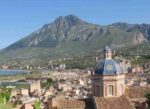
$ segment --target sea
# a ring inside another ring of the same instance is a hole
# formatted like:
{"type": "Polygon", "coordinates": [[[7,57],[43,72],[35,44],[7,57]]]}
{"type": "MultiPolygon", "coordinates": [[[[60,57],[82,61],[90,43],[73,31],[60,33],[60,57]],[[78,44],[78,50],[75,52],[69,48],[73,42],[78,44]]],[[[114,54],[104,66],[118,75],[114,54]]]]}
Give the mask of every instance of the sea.
{"type": "Polygon", "coordinates": [[[12,75],[25,74],[29,73],[29,71],[25,70],[0,70],[0,76],[5,76],[6,75],[7,76],[12,75]]]}

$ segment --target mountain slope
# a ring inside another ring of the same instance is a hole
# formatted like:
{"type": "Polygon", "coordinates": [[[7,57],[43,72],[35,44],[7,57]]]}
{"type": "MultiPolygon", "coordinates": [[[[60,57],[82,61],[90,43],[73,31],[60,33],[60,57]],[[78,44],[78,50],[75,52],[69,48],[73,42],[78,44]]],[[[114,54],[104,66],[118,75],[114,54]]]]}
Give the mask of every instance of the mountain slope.
{"type": "Polygon", "coordinates": [[[149,25],[132,25],[124,23],[117,23],[110,25],[106,26],[102,26],[94,24],[88,23],[73,15],[69,15],[67,16],[63,16],[59,17],[53,22],[45,25],[37,31],[34,32],[22,39],[9,46],[0,52],[0,60],[4,58],[6,59],[15,58],[31,58],[35,57],[35,58],[39,57],[43,58],[48,57],[62,57],[75,56],[88,53],[94,52],[103,48],[106,44],[111,46],[112,47],[120,47],[136,45],[146,41],[150,39],[150,32],[149,25]]]}
{"type": "Polygon", "coordinates": [[[119,29],[121,29],[127,32],[141,32],[146,39],[150,40],[150,25],[148,24],[134,24],[120,23],[115,23],[111,25],[119,29]]]}
{"type": "Polygon", "coordinates": [[[72,15],[67,16],[63,17],[64,16],[59,17],[53,22],[49,24],[44,25],[42,28],[37,31],[32,33],[28,36],[13,44],[6,48],[8,50],[20,48],[31,47],[56,47],[60,41],[64,40],[67,36],[67,32],[70,31],[68,30],[74,26],[79,25],[86,25],[87,23],[81,20],[77,17],[72,15]]]}

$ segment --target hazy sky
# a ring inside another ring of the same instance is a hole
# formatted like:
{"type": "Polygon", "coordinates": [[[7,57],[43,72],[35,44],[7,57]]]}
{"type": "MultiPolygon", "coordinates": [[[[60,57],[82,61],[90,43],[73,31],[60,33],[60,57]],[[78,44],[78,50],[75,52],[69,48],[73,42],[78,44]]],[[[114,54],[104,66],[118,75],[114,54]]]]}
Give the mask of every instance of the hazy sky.
{"type": "Polygon", "coordinates": [[[38,29],[43,25],[47,23],[52,22],[56,17],[71,14],[73,14],[89,22],[96,23],[103,25],[106,24],[110,24],[114,22],[118,22],[137,23],[150,23],[150,0],[0,0],[0,49],[5,47],[16,41],[21,38],[26,36],[30,33],[38,29]]]}

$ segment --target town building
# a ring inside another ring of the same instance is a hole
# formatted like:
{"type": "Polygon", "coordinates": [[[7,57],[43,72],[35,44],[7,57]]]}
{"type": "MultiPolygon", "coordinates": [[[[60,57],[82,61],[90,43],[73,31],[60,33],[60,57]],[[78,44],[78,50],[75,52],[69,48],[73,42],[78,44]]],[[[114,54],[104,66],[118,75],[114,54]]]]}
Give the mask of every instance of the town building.
{"type": "Polygon", "coordinates": [[[96,109],[113,109],[111,108],[118,109],[134,109],[134,107],[130,100],[124,95],[125,93],[125,75],[122,69],[118,63],[112,59],[112,52],[110,48],[109,47],[105,47],[104,52],[103,50],[104,55],[104,59],[99,61],[96,66],[94,70],[94,75],[93,73],[91,78],[92,82],[92,89],[93,101],[96,109]]]}
{"type": "Polygon", "coordinates": [[[32,81],[32,82],[29,87],[29,92],[30,94],[34,92],[35,91],[36,91],[40,92],[41,88],[40,81],[39,80],[37,81],[32,81]]]}

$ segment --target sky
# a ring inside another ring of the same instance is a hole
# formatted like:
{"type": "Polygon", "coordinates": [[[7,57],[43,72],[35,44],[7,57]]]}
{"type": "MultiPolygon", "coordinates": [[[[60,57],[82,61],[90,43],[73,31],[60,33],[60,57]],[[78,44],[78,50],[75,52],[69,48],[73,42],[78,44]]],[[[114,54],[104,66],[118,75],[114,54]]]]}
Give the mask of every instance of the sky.
{"type": "Polygon", "coordinates": [[[63,16],[71,14],[75,15],[88,22],[104,25],[110,24],[116,22],[125,22],[134,24],[135,23],[141,24],[142,23],[146,23],[150,24],[150,0],[0,0],[0,49],[4,48],[18,40],[37,30],[45,24],[52,22],[55,18],[59,16],[63,16]]]}

